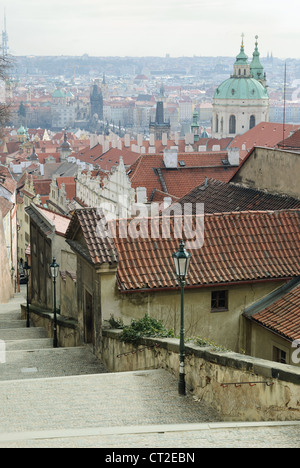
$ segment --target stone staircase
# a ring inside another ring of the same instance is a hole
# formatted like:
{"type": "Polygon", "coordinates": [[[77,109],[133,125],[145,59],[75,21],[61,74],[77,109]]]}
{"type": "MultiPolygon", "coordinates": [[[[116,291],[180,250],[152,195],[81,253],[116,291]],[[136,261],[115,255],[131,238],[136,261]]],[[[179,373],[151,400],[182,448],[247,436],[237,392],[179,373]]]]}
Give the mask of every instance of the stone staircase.
{"type": "Polygon", "coordinates": [[[94,356],[89,348],[84,346],[75,348],[53,348],[53,340],[47,336],[47,332],[44,328],[26,327],[26,320],[21,320],[21,312],[20,305],[26,302],[24,294],[20,293],[15,295],[8,304],[0,304],[0,337],[2,348],[5,347],[5,362],[0,364],[0,381],[39,378],[44,378],[94,374],[104,373],[108,372],[101,362],[94,356]]]}

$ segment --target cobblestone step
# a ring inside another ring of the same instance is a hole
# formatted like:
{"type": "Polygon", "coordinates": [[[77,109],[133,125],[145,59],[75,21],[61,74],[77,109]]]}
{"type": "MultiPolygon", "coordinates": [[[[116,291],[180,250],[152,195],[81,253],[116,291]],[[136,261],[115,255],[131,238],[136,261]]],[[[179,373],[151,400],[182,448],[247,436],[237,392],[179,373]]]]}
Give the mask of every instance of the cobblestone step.
{"type": "MultiPolygon", "coordinates": [[[[7,351],[6,356],[5,363],[1,365],[0,381],[23,379],[44,378],[61,377],[77,375],[96,374],[108,371],[103,365],[92,353],[89,349],[84,347],[72,348],[49,348],[30,349],[26,350],[7,351]]],[[[48,338],[47,343],[49,344],[48,338]]]]}

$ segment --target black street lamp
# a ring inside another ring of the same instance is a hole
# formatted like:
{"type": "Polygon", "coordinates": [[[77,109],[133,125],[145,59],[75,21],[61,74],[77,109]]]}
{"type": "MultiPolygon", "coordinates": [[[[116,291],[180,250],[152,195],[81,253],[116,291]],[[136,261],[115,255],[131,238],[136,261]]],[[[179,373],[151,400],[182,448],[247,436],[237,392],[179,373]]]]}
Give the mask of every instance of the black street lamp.
{"type": "Polygon", "coordinates": [[[54,326],[53,343],[53,347],[56,348],[58,347],[57,330],[57,321],[56,302],[56,279],[58,276],[59,269],[59,265],[56,263],[56,259],[54,257],[53,260],[51,264],[50,263],[50,268],[51,276],[53,280],[54,292],[54,326]]]}
{"type": "Polygon", "coordinates": [[[185,246],[182,240],[178,251],[172,255],[173,261],[174,261],[175,271],[180,283],[181,289],[181,314],[180,337],[180,360],[179,377],[178,390],[180,395],[186,395],[185,380],[185,355],[184,332],[185,334],[184,325],[184,290],[186,278],[188,274],[190,262],[192,255],[185,250],[185,246]]]}
{"type": "Polygon", "coordinates": [[[29,311],[29,276],[31,268],[28,264],[28,262],[26,261],[23,268],[25,272],[26,277],[27,293],[27,306],[26,323],[26,327],[29,328],[30,328],[29,311]]]}

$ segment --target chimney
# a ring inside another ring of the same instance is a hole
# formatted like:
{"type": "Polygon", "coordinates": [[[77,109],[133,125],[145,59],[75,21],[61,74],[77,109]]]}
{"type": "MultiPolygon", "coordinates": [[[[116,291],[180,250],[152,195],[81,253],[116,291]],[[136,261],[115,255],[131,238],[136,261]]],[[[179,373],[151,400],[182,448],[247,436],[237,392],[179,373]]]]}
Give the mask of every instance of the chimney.
{"type": "Polygon", "coordinates": [[[239,148],[229,148],[228,151],[228,161],[231,166],[238,166],[239,164],[239,148]]]}
{"type": "Polygon", "coordinates": [[[193,144],[194,142],[194,134],[192,133],[186,133],[185,136],[185,143],[186,145],[193,144]]]}
{"type": "Polygon", "coordinates": [[[147,189],[144,187],[137,187],[136,191],[137,197],[137,203],[147,203],[147,189]]]}
{"type": "Polygon", "coordinates": [[[163,201],[163,205],[164,209],[166,209],[170,206],[172,205],[172,198],[170,197],[164,197],[163,201]]]}
{"type": "Polygon", "coordinates": [[[163,146],[167,146],[168,139],[167,137],[167,133],[162,133],[162,144],[163,146]]]}
{"type": "Polygon", "coordinates": [[[138,134],[137,137],[137,144],[138,146],[142,146],[143,144],[143,136],[140,134],[138,134]]]}
{"type": "Polygon", "coordinates": [[[150,134],[150,146],[155,146],[155,138],[154,134],[150,134]]]}
{"type": "Polygon", "coordinates": [[[128,148],[129,146],[130,148],[130,136],[129,134],[125,134],[124,139],[124,146],[128,148]]]}
{"type": "Polygon", "coordinates": [[[178,154],[176,150],[169,150],[165,149],[163,155],[163,160],[166,168],[177,168],[178,160],[178,154]]]}

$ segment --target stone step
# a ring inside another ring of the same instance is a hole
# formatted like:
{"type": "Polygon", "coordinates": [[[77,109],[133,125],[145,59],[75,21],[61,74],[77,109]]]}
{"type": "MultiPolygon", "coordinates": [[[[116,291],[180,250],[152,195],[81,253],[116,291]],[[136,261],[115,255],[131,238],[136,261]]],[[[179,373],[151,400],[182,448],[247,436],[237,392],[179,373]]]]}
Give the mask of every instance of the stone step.
{"type": "Polygon", "coordinates": [[[18,311],[6,312],[0,313],[0,327],[1,329],[1,325],[2,321],[11,320],[21,320],[21,313],[19,309],[18,311]]]}
{"type": "Polygon", "coordinates": [[[0,331],[4,329],[8,329],[25,328],[26,326],[26,320],[10,320],[12,319],[3,320],[3,318],[0,318],[0,331]]]}
{"type": "Polygon", "coordinates": [[[81,375],[106,373],[107,369],[103,365],[91,352],[87,347],[78,347],[76,348],[58,348],[29,350],[7,351],[5,357],[5,363],[0,364],[0,381],[26,379],[47,378],[73,376],[81,375]]]}
{"type": "Polygon", "coordinates": [[[5,344],[6,352],[10,351],[25,350],[31,350],[48,348],[52,348],[53,346],[53,339],[51,338],[42,338],[40,339],[34,339],[6,341],[5,344]]]}
{"type": "Polygon", "coordinates": [[[48,337],[47,333],[45,329],[40,327],[32,327],[28,328],[14,328],[0,329],[0,340],[7,341],[21,340],[28,339],[46,338],[48,337]]]}

